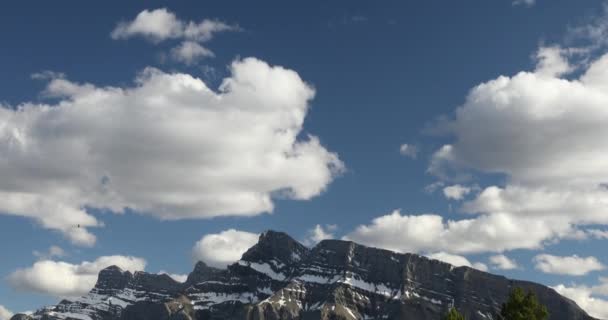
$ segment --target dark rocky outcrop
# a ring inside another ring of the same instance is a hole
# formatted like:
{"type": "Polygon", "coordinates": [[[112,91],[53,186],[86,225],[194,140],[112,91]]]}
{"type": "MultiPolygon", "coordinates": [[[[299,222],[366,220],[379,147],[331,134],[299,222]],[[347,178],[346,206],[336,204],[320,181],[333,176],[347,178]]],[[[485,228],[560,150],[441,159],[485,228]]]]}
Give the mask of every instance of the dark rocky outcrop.
{"type": "Polygon", "coordinates": [[[135,319],[161,320],[178,319],[244,319],[248,320],[309,319],[420,319],[439,319],[450,307],[455,307],[470,320],[497,319],[500,306],[506,299],[511,288],[517,286],[534,291],[541,302],[549,308],[551,320],[593,320],[572,301],[561,296],[552,289],[535,283],[513,280],[466,267],[459,267],[413,254],[402,254],[338,240],[325,240],[310,250],[284,233],[268,231],[261,235],[258,243],[243,254],[242,259],[225,269],[217,269],[198,262],[185,283],[178,283],[166,275],[157,275],[141,272],[131,273],[112,266],[101,271],[95,288],[87,295],[74,301],[63,301],[53,308],[38,311],[31,318],[16,316],[12,319],[90,319],[94,320],[135,319]]]}
{"type": "Polygon", "coordinates": [[[33,320],[33,318],[31,316],[23,314],[17,314],[12,317],[11,316],[11,320],[33,320]]]}

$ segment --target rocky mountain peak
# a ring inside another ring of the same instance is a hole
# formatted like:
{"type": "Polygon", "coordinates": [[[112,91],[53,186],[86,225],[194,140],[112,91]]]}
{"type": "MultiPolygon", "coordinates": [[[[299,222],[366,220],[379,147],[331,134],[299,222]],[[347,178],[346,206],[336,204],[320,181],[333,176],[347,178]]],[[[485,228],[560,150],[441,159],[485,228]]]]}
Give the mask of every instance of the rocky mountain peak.
{"type": "Polygon", "coordinates": [[[136,290],[144,291],[161,292],[173,292],[179,289],[181,285],[176,281],[172,278],[166,274],[154,274],[138,271],[133,275],[130,287],[136,290]]]}
{"type": "Polygon", "coordinates": [[[195,284],[213,280],[218,278],[221,274],[225,273],[225,270],[216,268],[209,266],[202,261],[196,263],[193,271],[189,274],[186,283],[191,284],[195,284]]]}
{"type": "Polygon", "coordinates": [[[108,267],[104,269],[99,272],[98,279],[95,288],[102,290],[118,289],[122,289],[126,287],[128,283],[132,280],[133,276],[129,271],[124,271],[119,267],[114,265],[108,267]]]}
{"type": "Polygon", "coordinates": [[[244,253],[241,260],[252,262],[262,262],[274,260],[283,264],[290,264],[299,261],[308,254],[309,249],[295,240],[285,233],[269,230],[262,233],[259,238],[258,243],[244,253]]]}
{"type": "Polygon", "coordinates": [[[114,266],[101,270],[96,287],[89,294],[72,301],[63,301],[56,306],[39,310],[29,318],[18,314],[12,319],[71,320],[75,319],[108,320],[143,319],[149,320],[186,319],[272,320],[318,319],[323,320],[394,319],[409,319],[430,320],[439,319],[453,306],[471,320],[497,319],[501,304],[505,302],[511,289],[517,287],[533,291],[550,312],[550,320],[594,320],[573,302],[561,296],[554,290],[535,283],[514,280],[466,267],[456,267],[415,254],[404,254],[360,245],[350,241],[324,240],[310,250],[283,232],[267,231],[260,235],[259,241],[243,255],[242,259],[224,269],[213,268],[200,261],[196,264],[186,283],[178,283],[168,276],[139,272],[131,273],[114,266]]]}

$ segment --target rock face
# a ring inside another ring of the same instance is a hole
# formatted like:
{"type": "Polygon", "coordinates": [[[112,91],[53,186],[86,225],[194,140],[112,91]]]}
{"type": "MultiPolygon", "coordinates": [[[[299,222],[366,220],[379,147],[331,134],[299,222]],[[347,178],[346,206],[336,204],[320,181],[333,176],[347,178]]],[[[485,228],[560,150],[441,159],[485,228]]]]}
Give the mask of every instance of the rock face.
{"type": "Polygon", "coordinates": [[[506,299],[511,288],[517,286],[534,291],[541,302],[549,308],[551,320],[593,320],[573,302],[547,287],[534,283],[512,280],[466,267],[457,267],[414,254],[401,254],[338,240],[324,240],[311,250],[283,233],[268,231],[261,235],[258,243],[247,251],[240,260],[224,270],[212,268],[199,261],[185,283],[178,283],[166,275],[155,275],[142,272],[131,273],[115,267],[109,267],[101,271],[95,288],[87,295],[73,301],[62,301],[56,306],[38,311],[28,318],[20,318],[18,314],[12,319],[56,319],[109,320],[228,319],[259,320],[297,319],[349,320],[354,319],[440,319],[451,307],[455,307],[470,320],[498,319],[499,308],[506,299]]]}

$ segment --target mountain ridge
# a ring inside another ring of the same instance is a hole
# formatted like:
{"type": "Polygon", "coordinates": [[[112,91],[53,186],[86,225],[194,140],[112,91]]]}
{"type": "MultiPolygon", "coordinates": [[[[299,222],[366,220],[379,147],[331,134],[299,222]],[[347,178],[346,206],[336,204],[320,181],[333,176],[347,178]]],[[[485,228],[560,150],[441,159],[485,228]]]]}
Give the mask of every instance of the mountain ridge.
{"type": "Polygon", "coordinates": [[[467,267],[455,267],[447,263],[410,253],[400,253],[364,246],[351,241],[337,240],[324,240],[309,249],[285,233],[270,230],[261,234],[257,243],[245,252],[240,260],[223,269],[208,266],[203,262],[198,262],[184,283],[179,283],[168,276],[138,272],[133,273],[111,266],[100,271],[97,283],[90,293],[73,301],[63,300],[58,305],[39,310],[31,316],[17,315],[11,319],[39,319],[46,320],[67,319],[90,320],[141,319],[236,319],[258,320],[289,319],[438,319],[453,306],[472,320],[498,319],[498,313],[511,288],[517,286],[534,291],[541,302],[547,306],[551,314],[550,319],[594,320],[572,301],[560,295],[552,289],[536,283],[511,279],[467,267]]]}

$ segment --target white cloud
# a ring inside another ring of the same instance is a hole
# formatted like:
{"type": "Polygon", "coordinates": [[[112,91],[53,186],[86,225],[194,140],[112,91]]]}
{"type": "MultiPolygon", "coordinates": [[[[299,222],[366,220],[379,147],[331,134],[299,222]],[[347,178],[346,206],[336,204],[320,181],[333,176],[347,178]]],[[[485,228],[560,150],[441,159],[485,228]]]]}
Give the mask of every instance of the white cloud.
{"type": "Polygon", "coordinates": [[[608,230],[593,229],[589,229],[584,231],[586,234],[594,238],[599,239],[608,239],[608,230]]]}
{"type": "Polygon", "coordinates": [[[192,41],[184,41],[180,45],[176,47],[171,50],[171,57],[175,60],[182,62],[188,65],[192,64],[201,58],[208,57],[213,57],[215,56],[213,52],[197,43],[192,41]]]}
{"type": "Polygon", "coordinates": [[[445,182],[441,181],[436,181],[425,186],[424,189],[425,192],[431,194],[438,190],[440,188],[444,186],[445,186],[445,182]]]}
{"type": "Polygon", "coordinates": [[[56,257],[63,257],[67,255],[67,254],[61,247],[53,245],[45,252],[36,251],[38,250],[33,251],[33,255],[41,259],[45,260],[56,257]]]}
{"type": "Polygon", "coordinates": [[[568,32],[566,36],[566,42],[570,44],[574,43],[578,46],[577,50],[586,58],[591,54],[598,52],[605,49],[608,42],[608,4],[603,1],[601,12],[598,14],[588,17],[582,25],[569,26],[568,32]]]}
{"type": "Polygon", "coordinates": [[[444,251],[450,253],[466,253],[499,252],[516,249],[540,249],[546,239],[552,239],[563,233],[570,232],[570,226],[559,219],[551,221],[529,217],[504,214],[483,215],[473,219],[453,220],[445,220],[442,216],[433,214],[413,215],[403,215],[397,210],[389,214],[373,219],[371,224],[358,226],[355,230],[346,235],[343,239],[350,240],[371,246],[402,252],[429,252],[444,251]]]}
{"type": "Polygon", "coordinates": [[[187,280],[188,275],[186,274],[180,274],[170,273],[163,270],[162,270],[157,273],[159,274],[166,274],[173,279],[178,282],[183,283],[187,280]]]}
{"type": "Polygon", "coordinates": [[[137,35],[146,37],[155,41],[161,41],[167,39],[180,37],[183,35],[184,27],[183,22],[178,19],[173,13],[164,8],[153,10],[143,10],[137,15],[133,21],[127,22],[122,22],[118,24],[111,34],[112,39],[126,39],[137,35]]]}
{"type": "Polygon", "coordinates": [[[563,75],[573,71],[573,67],[569,64],[568,60],[564,56],[565,50],[559,47],[556,46],[552,47],[542,47],[538,50],[536,58],[537,58],[537,64],[536,68],[535,73],[542,76],[555,77],[563,75]]]}
{"type": "Polygon", "coordinates": [[[594,62],[578,80],[568,80],[530,72],[521,72],[511,78],[503,76],[479,85],[472,90],[463,106],[457,109],[455,119],[448,124],[456,139],[454,144],[444,146],[435,156],[435,165],[442,161],[446,164],[472,168],[491,173],[505,173],[515,182],[538,185],[555,182],[565,182],[569,185],[598,185],[608,180],[608,173],[603,166],[608,150],[602,139],[608,131],[605,124],[608,120],[608,110],[604,107],[608,101],[604,89],[608,87],[608,55],[594,62]],[[584,160],[585,166],[579,164],[584,160]]]}
{"type": "Polygon", "coordinates": [[[444,188],[443,191],[444,196],[448,199],[459,200],[461,200],[468,194],[472,191],[472,188],[458,184],[456,184],[444,188]]]}
{"type": "Polygon", "coordinates": [[[202,237],[194,246],[192,250],[192,256],[195,261],[202,261],[211,266],[219,268],[225,268],[226,266],[239,260],[246,251],[258,242],[259,235],[254,233],[246,232],[233,229],[229,229],[216,234],[208,234],[202,237]]]}
{"type": "MultiPolygon", "coordinates": [[[[444,145],[434,153],[431,159],[427,172],[432,174],[443,180],[448,180],[448,175],[446,170],[447,164],[454,160],[453,159],[452,151],[453,145],[444,145]]],[[[451,125],[450,123],[445,125],[451,125]]],[[[430,130],[435,130],[434,128],[430,130]]]]}
{"type": "Polygon", "coordinates": [[[492,173],[505,173],[515,182],[535,185],[562,182],[575,186],[586,185],[598,186],[608,180],[608,172],[602,164],[608,152],[608,147],[601,143],[601,138],[607,131],[608,111],[605,107],[608,97],[603,90],[608,87],[608,54],[594,62],[578,80],[569,80],[528,72],[521,72],[511,78],[503,76],[479,85],[471,91],[464,106],[457,109],[455,120],[448,124],[456,139],[454,144],[443,147],[435,159],[492,173]],[[584,160],[585,166],[579,164],[584,160]]]}
{"type": "Polygon", "coordinates": [[[532,6],[536,4],[536,0],[513,0],[513,5],[517,5],[532,6]]]}
{"type": "Polygon", "coordinates": [[[192,64],[201,58],[214,57],[213,52],[207,48],[202,46],[201,43],[210,41],[216,33],[241,30],[238,26],[230,25],[218,20],[205,19],[198,23],[191,21],[187,22],[181,20],[173,13],[164,8],[152,10],[144,10],[137,15],[132,21],[126,21],[120,22],[112,32],[110,36],[114,39],[126,39],[138,36],[142,37],[156,43],[171,39],[175,40],[180,39],[184,41],[181,44],[171,50],[170,55],[174,60],[188,64],[192,64]]]}
{"type": "Polygon", "coordinates": [[[239,27],[234,25],[230,25],[223,22],[216,20],[212,20],[206,19],[199,23],[196,23],[191,21],[186,24],[183,33],[183,38],[191,40],[200,42],[204,42],[208,41],[212,39],[215,33],[230,31],[239,31],[242,29],[239,27]]]}
{"type": "Polygon", "coordinates": [[[96,282],[99,271],[109,266],[114,265],[131,272],[144,270],[146,263],[145,259],[129,256],[102,256],[92,262],[85,261],[79,264],[74,264],[61,261],[43,260],[35,262],[31,267],[16,270],[7,277],[8,281],[11,286],[17,290],[31,292],[40,293],[63,298],[76,297],[86,294],[93,288],[96,282]]]}
{"type": "Polygon", "coordinates": [[[0,196],[0,212],[35,219],[45,228],[60,231],[76,244],[92,245],[96,239],[87,229],[103,225],[82,208],[100,208],[122,213],[127,208],[166,219],[207,218],[218,216],[250,216],[273,211],[273,197],[306,200],[319,195],[344,168],[337,155],[323,148],[318,138],[312,135],[299,139],[314,90],[293,71],[252,58],[233,62],[231,69],[232,75],[224,80],[218,93],[209,89],[202,80],[182,73],[166,73],[149,67],[139,75],[133,88],[99,87],[89,84],[79,84],[60,78],[52,79],[45,92],[60,99],[54,104],[25,103],[13,108],[0,107],[0,196]]]}
{"type": "Polygon", "coordinates": [[[455,142],[443,146],[433,154],[428,171],[446,182],[471,173],[502,174],[506,177],[504,186],[489,185],[472,200],[463,204],[463,210],[472,214],[491,217],[500,214],[514,221],[524,218],[541,225],[544,231],[535,233],[546,236],[533,241],[538,244],[558,238],[583,238],[585,234],[580,227],[587,225],[607,225],[608,221],[605,209],[608,205],[608,191],[604,186],[608,178],[608,172],[605,165],[608,161],[608,148],[604,140],[608,133],[608,93],[608,54],[591,62],[576,80],[559,77],[573,70],[567,59],[573,49],[563,49],[559,47],[548,47],[539,49],[537,70],[530,72],[520,72],[511,77],[503,76],[481,84],[472,89],[463,105],[456,110],[454,118],[440,123],[437,132],[450,132],[455,142]]]}
{"type": "Polygon", "coordinates": [[[589,257],[580,257],[576,255],[570,256],[557,256],[546,254],[541,254],[534,257],[535,268],[545,273],[576,276],[582,276],[594,271],[604,270],[606,267],[596,258],[591,256],[589,257]]]}
{"type": "Polygon", "coordinates": [[[599,282],[601,283],[593,287],[593,289],[594,293],[600,295],[604,296],[608,296],[608,277],[599,277],[599,282]]]}
{"type": "Polygon", "coordinates": [[[509,258],[505,255],[504,254],[500,254],[498,255],[494,255],[489,258],[489,260],[492,266],[497,269],[504,270],[511,270],[519,268],[519,267],[516,261],[509,258]]]}
{"type": "Polygon", "coordinates": [[[5,307],[1,305],[0,306],[0,320],[9,320],[13,315],[14,314],[5,307]]]}
{"type": "Polygon", "coordinates": [[[316,245],[320,241],[328,239],[335,239],[335,235],[332,233],[337,229],[337,225],[327,225],[323,226],[318,223],[314,228],[308,231],[307,238],[303,241],[305,245],[310,246],[316,245]]]}
{"type": "Polygon", "coordinates": [[[402,144],[399,150],[401,155],[414,159],[416,159],[418,154],[418,147],[414,145],[408,144],[402,144]]]}
{"type": "Polygon", "coordinates": [[[573,300],[584,310],[591,316],[602,319],[608,319],[608,300],[600,298],[599,296],[607,297],[607,293],[606,289],[608,285],[605,280],[600,279],[601,283],[600,285],[591,287],[585,286],[566,286],[562,284],[553,287],[558,293],[573,300]]]}
{"type": "Polygon", "coordinates": [[[230,25],[220,21],[206,19],[198,23],[192,21],[186,22],[179,19],[176,15],[165,8],[151,10],[143,10],[131,21],[125,21],[118,24],[111,34],[112,39],[126,39],[137,36],[141,36],[156,42],[171,39],[181,38],[199,42],[205,42],[211,40],[215,33],[226,31],[234,31],[239,30],[239,27],[230,25]]]}
{"type": "Polygon", "coordinates": [[[361,225],[343,238],[346,240],[350,240],[370,246],[388,249],[389,250],[403,252],[417,252],[425,250],[434,251],[435,247],[441,246],[436,240],[444,231],[443,217],[436,215],[423,215],[415,216],[401,215],[400,211],[396,210],[390,214],[383,216],[374,219],[370,225],[361,225]]]}
{"type": "Polygon", "coordinates": [[[49,70],[43,70],[45,71],[38,72],[31,74],[31,78],[37,80],[46,80],[58,78],[65,78],[65,74],[49,70]]]}
{"type": "Polygon", "coordinates": [[[556,186],[535,188],[529,186],[512,184],[503,188],[494,186],[488,187],[479,194],[477,198],[464,204],[463,209],[468,212],[475,213],[507,212],[513,215],[524,216],[532,215],[538,217],[561,216],[574,223],[589,224],[608,224],[608,218],[605,214],[605,208],[608,203],[608,193],[600,189],[563,189],[556,186]]]}
{"type": "Polygon", "coordinates": [[[464,266],[474,268],[483,271],[487,271],[488,269],[487,265],[478,262],[476,263],[471,263],[466,257],[458,255],[451,254],[443,252],[436,253],[427,255],[429,258],[442,261],[448,263],[457,267],[464,266]]]}
{"type": "MultiPolygon", "coordinates": [[[[98,227],[104,225],[93,216],[84,211],[80,205],[68,203],[68,200],[61,200],[61,193],[69,190],[62,190],[60,186],[54,190],[37,190],[43,186],[35,186],[36,175],[43,173],[45,165],[39,168],[39,172],[29,171],[29,175],[25,173],[20,177],[24,180],[19,179],[19,172],[26,169],[23,165],[27,166],[38,160],[42,163],[44,159],[32,157],[26,160],[22,158],[26,152],[19,151],[10,154],[15,148],[19,148],[18,143],[23,145],[24,141],[16,143],[10,141],[11,137],[20,136],[19,130],[15,128],[12,132],[0,132],[0,149],[5,149],[7,153],[0,154],[0,159],[5,159],[10,162],[0,164],[0,172],[12,178],[0,182],[0,189],[4,188],[10,191],[0,191],[0,214],[16,215],[33,219],[45,228],[61,232],[73,243],[84,246],[92,246],[96,240],[95,236],[88,231],[86,227],[98,227]],[[9,163],[20,158],[24,161],[13,166],[9,163]],[[54,193],[60,193],[56,196],[44,194],[45,192],[54,193]],[[12,176],[7,173],[14,170],[12,176]],[[20,181],[19,185],[15,185],[15,181],[20,181]]],[[[41,177],[40,182],[51,186],[57,182],[41,177]]],[[[4,109],[0,109],[0,124],[7,126],[7,122],[3,123],[4,109]]],[[[48,168],[53,165],[50,161],[46,167],[51,171],[59,168],[48,168]]],[[[57,155],[57,161],[62,155],[57,155]]],[[[52,153],[48,155],[54,157],[52,153]]]]}

